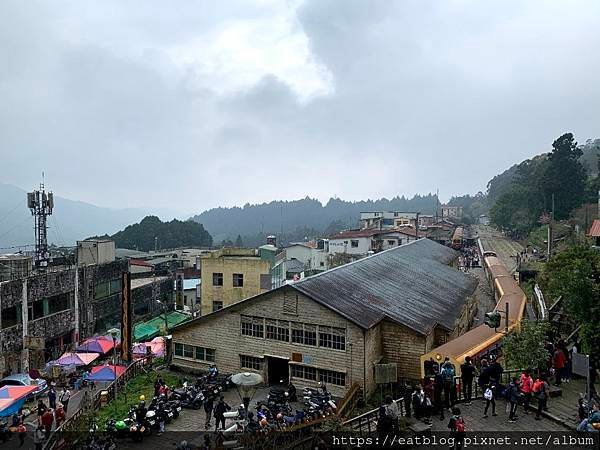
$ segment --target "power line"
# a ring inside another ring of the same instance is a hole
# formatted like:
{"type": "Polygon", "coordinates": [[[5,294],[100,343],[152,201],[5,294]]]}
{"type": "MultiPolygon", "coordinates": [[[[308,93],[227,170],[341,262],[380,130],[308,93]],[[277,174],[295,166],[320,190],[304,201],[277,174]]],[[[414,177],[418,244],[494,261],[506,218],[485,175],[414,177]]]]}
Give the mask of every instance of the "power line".
{"type": "Polygon", "coordinates": [[[25,200],[22,200],[13,208],[8,211],[1,219],[0,217],[0,223],[1,223],[5,220],[15,211],[21,206],[25,203],[25,200]]]}

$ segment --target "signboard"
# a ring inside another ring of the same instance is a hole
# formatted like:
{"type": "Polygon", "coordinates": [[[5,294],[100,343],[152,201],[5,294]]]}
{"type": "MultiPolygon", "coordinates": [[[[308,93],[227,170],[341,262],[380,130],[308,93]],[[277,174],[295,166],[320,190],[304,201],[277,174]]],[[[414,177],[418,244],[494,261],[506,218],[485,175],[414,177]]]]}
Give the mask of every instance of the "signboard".
{"type": "Polygon", "coordinates": [[[394,383],[398,381],[397,374],[397,364],[393,363],[389,364],[375,364],[375,384],[383,384],[394,383]]]}
{"type": "Polygon", "coordinates": [[[183,299],[184,295],[184,281],[183,274],[177,274],[176,279],[176,306],[178,310],[182,310],[184,305],[183,299]]]}
{"type": "Polygon", "coordinates": [[[577,375],[584,377],[589,377],[589,358],[587,355],[579,353],[572,353],[572,372],[577,375]]]}
{"type": "Polygon", "coordinates": [[[25,336],[23,342],[24,348],[28,349],[37,350],[42,350],[46,347],[45,346],[44,338],[40,337],[29,336],[25,336]]]}
{"type": "Polygon", "coordinates": [[[131,285],[131,278],[129,272],[123,272],[122,277],[122,294],[121,317],[121,349],[122,359],[125,361],[131,361],[132,343],[132,323],[133,319],[132,314],[131,285]]]}

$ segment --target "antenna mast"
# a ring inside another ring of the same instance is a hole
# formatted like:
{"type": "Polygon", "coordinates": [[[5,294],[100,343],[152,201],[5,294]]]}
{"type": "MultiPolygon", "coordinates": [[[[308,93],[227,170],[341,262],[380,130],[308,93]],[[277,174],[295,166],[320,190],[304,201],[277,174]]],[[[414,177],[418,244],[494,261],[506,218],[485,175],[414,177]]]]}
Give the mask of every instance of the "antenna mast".
{"type": "Polygon", "coordinates": [[[47,234],[47,216],[51,215],[54,207],[53,192],[46,192],[44,184],[44,174],[42,171],[42,181],[39,189],[27,194],[27,198],[28,206],[35,219],[34,227],[35,233],[35,252],[34,261],[37,268],[43,268],[47,267],[50,259],[50,254],[48,249],[47,234]]]}

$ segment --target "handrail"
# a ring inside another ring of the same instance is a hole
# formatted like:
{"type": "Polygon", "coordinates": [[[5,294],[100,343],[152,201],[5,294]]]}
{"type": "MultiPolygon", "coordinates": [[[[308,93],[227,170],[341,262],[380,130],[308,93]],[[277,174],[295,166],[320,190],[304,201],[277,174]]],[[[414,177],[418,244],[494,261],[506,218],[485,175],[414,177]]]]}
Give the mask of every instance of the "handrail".
{"type": "Polygon", "coordinates": [[[337,410],[337,415],[341,417],[345,414],[348,407],[351,412],[354,407],[359,399],[362,395],[362,390],[359,383],[354,383],[350,389],[339,403],[337,410]]]}
{"type": "MultiPolygon", "coordinates": [[[[94,395],[91,402],[91,409],[94,411],[100,408],[102,401],[102,392],[107,391],[107,401],[112,401],[115,397],[115,393],[117,393],[125,386],[126,382],[137,376],[150,361],[150,358],[144,357],[130,364],[125,371],[109,384],[106,389],[98,390],[94,395]]],[[[57,428],[53,432],[43,446],[43,450],[53,450],[61,443],[60,448],[69,444],[65,434],[86,431],[88,430],[82,428],[82,419],[86,416],[84,408],[82,404],[77,411],[57,428]]]]}

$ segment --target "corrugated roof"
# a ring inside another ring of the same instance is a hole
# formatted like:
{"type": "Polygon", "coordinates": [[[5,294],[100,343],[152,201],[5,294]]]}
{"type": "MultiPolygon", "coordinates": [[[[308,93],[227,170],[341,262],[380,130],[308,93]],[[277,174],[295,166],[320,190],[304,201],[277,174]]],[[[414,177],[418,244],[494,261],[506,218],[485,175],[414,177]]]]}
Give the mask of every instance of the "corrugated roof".
{"type": "Polygon", "coordinates": [[[476,279],[458,270],[447,265],[458,256],[456,251],[428,239],[421,239],[327,271],[294,283],[292,287],[364,328],[369,329],[386,317],[423,334],[428,333],[437,323],[448,329],[453,329],[455,320],[466,298],[473,293],[477,284],[476,279]]]}
{"type": "Polygon", "coordinates": [[[589,232],[589,236],[594,237],[600,237],[600,219],[595,219],[597,220],[594,220],[589,232]]]}
{"type": "MultiPolygon", "coordinates": [[[[328,238],[334,240],[337,239],[355,238],[366,237],[370,237],[379,235],[396,234],[401,234],[414,237],[416,232],[413,228],[407,227],[402,228],[391,228],[379,230],[380,229],[370,229],[350,230],[342,231],[339,233],[328,238]]],[[[423,237],[425,235],[419,232],[419,236],[423,237]]]]}

